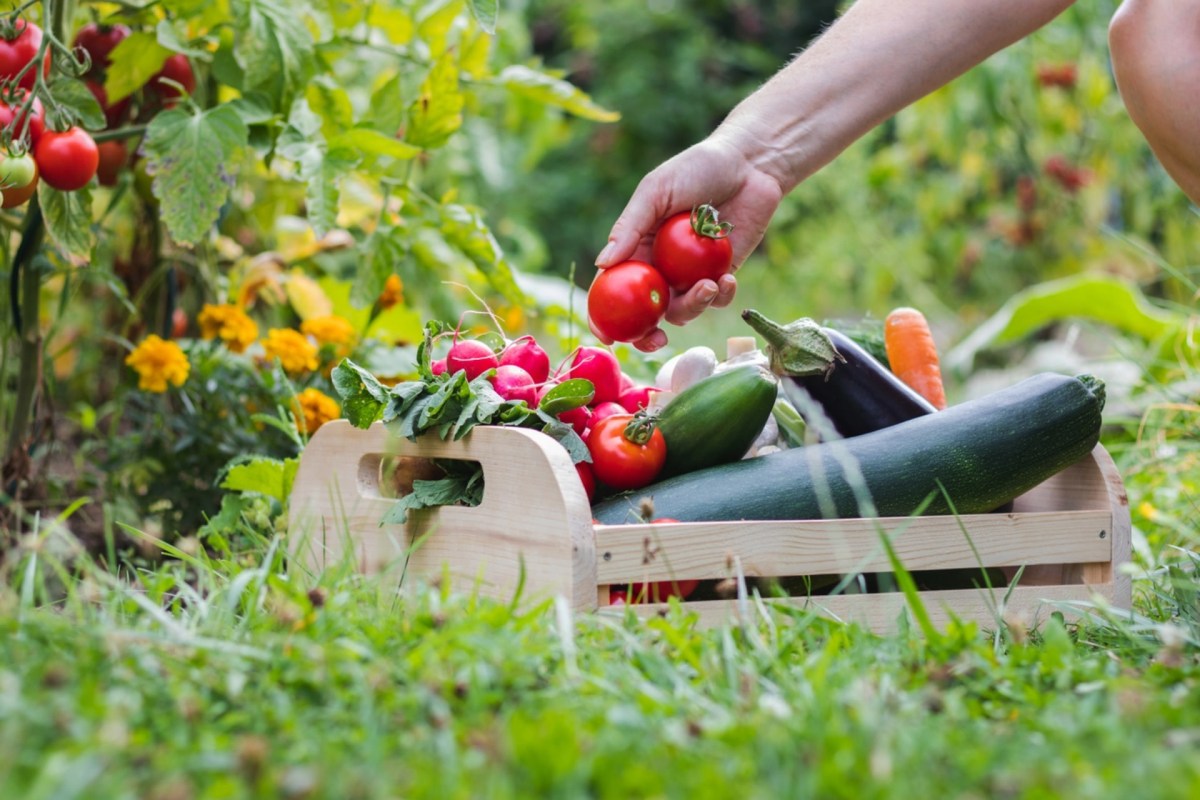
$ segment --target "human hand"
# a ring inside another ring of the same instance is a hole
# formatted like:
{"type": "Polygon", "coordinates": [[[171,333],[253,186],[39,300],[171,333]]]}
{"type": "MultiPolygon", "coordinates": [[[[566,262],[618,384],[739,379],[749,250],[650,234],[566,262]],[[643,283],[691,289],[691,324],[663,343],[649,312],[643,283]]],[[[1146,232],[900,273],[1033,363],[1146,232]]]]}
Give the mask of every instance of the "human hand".
{"type": "MultiPolygon", "coordinates": [[[[783,190],[778,181],[753,165],[744,153],[724,140],[711,137],[666,161],[644,177],[610,232],[608,243],[597,259],[596,266],[603,269],[630,259],[650,261],[654,236],[662,222],[674,214],[705,202],[718,208],[722,220],[733,223],[729,238],[733,253],[733,271],[737,270],[761,240],[768,224],[783,196],[783,190]]],[[[702,279],[684,294],[673,294],[665,319],[672,324],[683,325],[695,318],[708,308],[729,306],[736,291],[736,280],[732,272],[715,281],[702,279]]],[[[659,328],[633,345],[649,353],[667,344],[667,335],[659,328]]],[[[592,326],[592,331],[602,342],[611,343],[592,326]]]]}

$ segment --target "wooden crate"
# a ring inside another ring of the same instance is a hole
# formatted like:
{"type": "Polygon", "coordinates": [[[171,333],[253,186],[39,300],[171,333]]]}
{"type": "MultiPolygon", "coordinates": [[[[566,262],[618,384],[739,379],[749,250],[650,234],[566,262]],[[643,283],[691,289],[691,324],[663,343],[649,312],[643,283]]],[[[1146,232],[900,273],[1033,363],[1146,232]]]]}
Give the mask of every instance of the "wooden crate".
{"type": "MultiPolygon", "coordinates": [[[[1130,580],[1118,567],[1130,558],[1130,516],[1123,484],[1108,453],[1100,445],[1087,457],[1015,500],[1013,513],[908,518],[594,525],[585,495],[567,453],[549,437],[524,429],[479,427],[460,442],[444,442],[428,436],[416,443],[389,434],[381,423],[361,431],[340,420],[321,427],[304,451],[290,502],[290,553],[315,570],[344,561],[350,548],[359,570],[388,573],[407,584],[447,575],[457,589],[509,600],[522,579],[524,596],[532,601],[561,593],[576,610],[607,609],[609,588],[647,581],[765,576],[797,576],[889,571],[880,532],[890,536],[896,553],[908,570],[997,567],[1011,574],[1024,565],[1021,583],[1010,591],[1003,613],[1035,623],[1059,602],[1103,598],[1118,608],[1130,607],[1130,580]],[[485,495],[478,508],[446,507],[412,513],[404,526],[379,524],[399,494],[427,469],[429,457],[478,461],[484,469],[485,495]]],[[[770,599],[814,608],[885,631],[896,624],[906,603],[900,593],[886,593],[770,599]]],[[[993,628],[1008,587],[1000,586],[992,593],[977,589],[922,592],[926,606],[937,625],[953,614],[993,628]]],[[[748,605],[735,599],[685,602],[710,624],[747,611],[748,605]]],[[[638,605],[639,614],[656,614],[660,606],[638,605]]]]}

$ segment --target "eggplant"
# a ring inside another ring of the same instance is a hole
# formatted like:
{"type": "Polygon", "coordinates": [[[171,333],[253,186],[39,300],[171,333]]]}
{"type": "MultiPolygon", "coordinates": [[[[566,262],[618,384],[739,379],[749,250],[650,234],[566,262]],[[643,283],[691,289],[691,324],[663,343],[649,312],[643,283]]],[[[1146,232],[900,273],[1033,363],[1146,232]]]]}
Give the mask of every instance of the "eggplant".
{"type": "Polygon", "coordinates": [[[745,310],[742,318],[767,341],[766,352],[772,372],[779,376],[784,394],[805,418],[807,424],[821,433],[822,420],[813,420],[814,400],[842,438],[873,432],[936,411],[935,407],[891,372],[888,368],[845,334],[806,317],[782,326],[753,310],[745,310]]]}

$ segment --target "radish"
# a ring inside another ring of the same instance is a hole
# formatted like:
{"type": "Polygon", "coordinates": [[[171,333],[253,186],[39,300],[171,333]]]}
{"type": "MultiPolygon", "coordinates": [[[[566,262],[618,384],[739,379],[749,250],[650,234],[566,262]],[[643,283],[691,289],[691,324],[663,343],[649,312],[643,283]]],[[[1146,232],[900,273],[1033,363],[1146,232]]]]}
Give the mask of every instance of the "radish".
{"type": "Polygon", "coordinates": [[[515,365],[509,364],[496,367],[494,375],[490,379],[498,394],[506,400],[515,401],[523,401],[532,408],[537,404],[537,388],[532,377],[524,369],[515,365]]]}
{"type": "Polygon", "coordinates": [[[620,404],[612,401],[606,401],[595,405],[592,409],[592,414],[589,422],[589,426],[594,426],[602,420],[609,416],[616,414],[623,414],[627,413],[626,409],[620,404]]]}
{"type": "MultiPolygon", "coordinates": [[[[577,434],[582,435],[589,426],[592,414],[592,410],[584,405],[561,413],[556,416],[561,421],[571,425],[577,434]]],[[[543,397],[558,384],[558,380],[550,380],[538,388],[536,397],[539,406],[543,397]]]]}
{"type": "Polygon", "coordinates": [[[508,344],[502,352],[499,361],[500,365],[513,365],[521,368],[530,375],[535,383],[542,384],[549,378],[550,360],[546,352],[536,341],[533,336],[524,336],[508,344]]]}
{"type": "Polygon", "coordinates": [[[593,500],[595,489],[595,478],[590,463],[586,462],[576,462],[575,467],[582,483],[589,502],[593,500]]]}
{"type": "Polygon", "coordinates": [[[639,410],[649,409],[650,405],[650,395],[653,390],[652,387],[640,386],[633,386],[623,391],[619,398],[619,404],[629,413],[635,413],[639,410]]]}
{"type": "Polygon", "coordinates": [[[598,347],[581,347],[575,352],[569,372],[571,377],[591,380],[595,393],[593,400],[594,404],[610,401],[617,401],[620,394],[621,372],[619,364],[615,356],[608,350],[598,347]]]}
{"type": "Polygon", "coordinates": [[[446,358],[439,358],[431,361],[430,366],[432,374],[436,376],[445,373],[447,370],[447,363],[446,358]]]}
{"type": "Polygon", "coordinates": [[[446,357],[446,368],[453,374],[461,370],[465,371],[468,380],[472,380],[488,370],[498,366],[498,361],[492,349],[481,341],[464,339],[456,342],[450,349],[446,357]]]}

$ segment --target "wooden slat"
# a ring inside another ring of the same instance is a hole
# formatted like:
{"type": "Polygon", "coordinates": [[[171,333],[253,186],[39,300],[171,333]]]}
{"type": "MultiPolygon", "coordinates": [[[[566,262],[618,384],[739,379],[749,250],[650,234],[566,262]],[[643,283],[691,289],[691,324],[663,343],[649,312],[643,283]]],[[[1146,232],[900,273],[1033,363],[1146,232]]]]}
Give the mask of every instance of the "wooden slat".
{"type": "Polygon", "coordinates": [[[725,578],[731,574],[729,565],[733,556],[740,558],[745,575],[784,576],[891,571],[879,537],[885,532],[905,567],[910,570],[1012,566],[1046,564],[1108,562],[1112,555],[1112,514],[1106,510],[899,518],[773,522],[669,523],[596,527],[597,577],[601,584],[621,584],[648,580],[725,578]]]}
{"type": "MultiPolygon", "coordinates": [[[[766,604],[783,604],[810,609],[823,616],[860,624],[876,632],[887,633],[895,631],[907,606],[902,593],[763,599],[766,604]]],[[[1074,616],[1069,609],[1053,605],[1070,601],[1090,601],[1100,597],[1113,604],[1115,587],[1111,584],[1097,586],[1073,585],[1022,587],[1014,588],[1002,613],[1001,619],[1018,619],[1031,628],[1055,611],[1063,611],[1067,619],[1074,616]]],[[[984,591],[975,589],[921,592],[921,597],[932,623],[942,630],[953,616],[965,620],[973,620],[986,629],[996,629],[997,619],[995,612],[1007,590],[999,587],[990,601],[984,591]]],[[[755,622],[758,612],[752,600],[744,606],[735,600],[685,602],[682,606],[698,615],[700,627],[710,627],[739,619],[739,609],[745,608],[749,615],[748,621],[755,622]]],[[[644,618],[664,613],[668,606],[661,604],[633,605],[634,612],[644,618]]],[[[600,614],[623,615],[627,609],[623,606],[600,608],[600,614]]]]}

